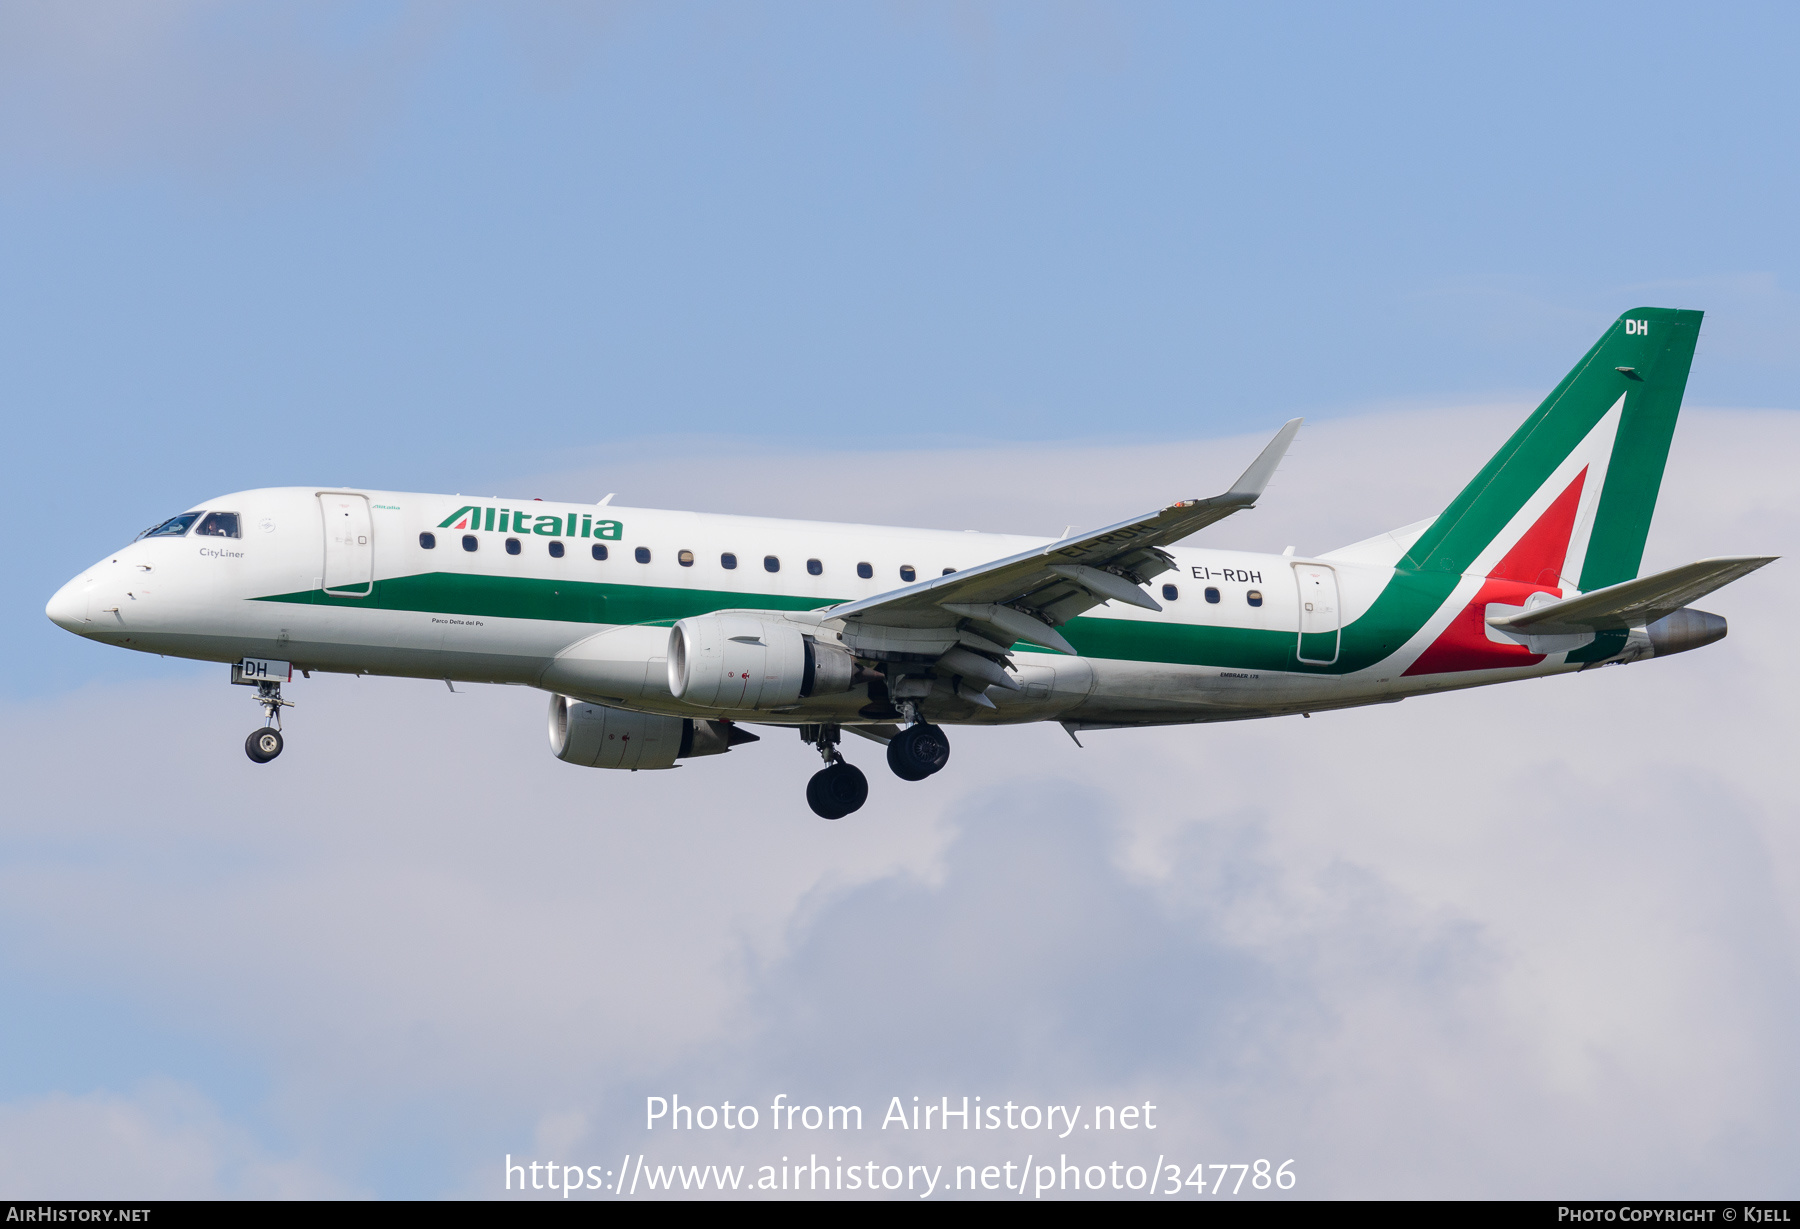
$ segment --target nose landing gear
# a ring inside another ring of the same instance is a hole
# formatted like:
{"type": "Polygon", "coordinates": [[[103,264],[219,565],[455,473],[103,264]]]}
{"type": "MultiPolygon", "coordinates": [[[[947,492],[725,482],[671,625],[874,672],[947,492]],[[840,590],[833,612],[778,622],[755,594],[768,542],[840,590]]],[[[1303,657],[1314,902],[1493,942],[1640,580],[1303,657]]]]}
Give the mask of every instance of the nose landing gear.
{"type": "Polygon", "coordinates": [[[264,727],[247,736],[245,746],[247,756],[255,763],[266,763],[277,757],[285,744],[279,730],[272,727],[264,727]]]}
{"type": "Polygon", "coordinates": [[[264,681],[258,683],[256,701],[264,708],[266,725],[248,736],[245,743],[246,755],[254,762],[260,764],[270,762],[280,754],[285,744],[280,728],[280,710],[284,707],[293,707],[293,702],[281,699],[279,682],[264,681]]]}
{"type": "Polygon", "coordinates": [[[835,725],[801,726],[801,738],[816,745],[826,765],[809,780],[806,791],[808,805],[822,818],[833,820],[841,818],[861,808],[867,800],[868,784],[865,775],[843,757],[838,747],[842,731],[835,725]]]}

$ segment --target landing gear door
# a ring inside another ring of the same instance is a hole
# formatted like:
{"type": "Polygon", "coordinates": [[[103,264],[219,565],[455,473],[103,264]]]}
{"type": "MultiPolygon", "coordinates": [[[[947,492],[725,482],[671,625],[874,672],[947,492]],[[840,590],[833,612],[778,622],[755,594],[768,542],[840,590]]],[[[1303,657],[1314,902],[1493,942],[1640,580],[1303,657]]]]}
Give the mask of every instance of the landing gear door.
{"type": "Polygon", "coordinates": [[[1340,607],[1338,585],[1334,569],[1327,565],[1315,563],[1294,563],[1293,568],[1299,591],[1299,630],[1297,656],[1302,663],[1321,665],[1333,664],[1338,656],[1340,636],[1340,607]]]}
{"type": "Polygon", "coordinates": [[[361,494],[322,492],[317,494],[323,518],[324,536],[323,589],[334,596],[367,597],[372,591],[373,567],[372,523],[367,497],[361,494]]]}

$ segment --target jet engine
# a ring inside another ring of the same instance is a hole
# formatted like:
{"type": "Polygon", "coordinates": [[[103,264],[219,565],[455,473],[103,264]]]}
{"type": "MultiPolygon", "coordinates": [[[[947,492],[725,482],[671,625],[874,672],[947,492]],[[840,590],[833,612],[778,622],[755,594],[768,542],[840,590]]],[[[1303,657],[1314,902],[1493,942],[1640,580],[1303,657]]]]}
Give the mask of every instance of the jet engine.
{"type": "Polygon", "coordinates": [[[749,614],[719,613],[679,620],[671,631],[667,660],[670,694],[697,707],[725,710],[769,709],[791,705],[806,697],[837,694],[850,690],[856,678],[856,664],[850,653],[839,645],[821,642],[791,622],[749,614]]]}
{"type": "Polygon", "coordinates": [[[1705,646],[1725,637],[1728,629],[1727,621],[1722,617],[1711,613],[1684,607],[1648,625],[1644,630],[1655,657],[1663,657],[1705,646]]]}
{"type": "Polygon", "coordinates": [[[630,770],[671,768],[677,759],[724,753],[733,746],[760,740],[757,736],[727,722],[639,713],[608,706],[586,703],[564,695],[552,695],[549,712],[550,747],[559,760],[584,766],[630,770]]]}

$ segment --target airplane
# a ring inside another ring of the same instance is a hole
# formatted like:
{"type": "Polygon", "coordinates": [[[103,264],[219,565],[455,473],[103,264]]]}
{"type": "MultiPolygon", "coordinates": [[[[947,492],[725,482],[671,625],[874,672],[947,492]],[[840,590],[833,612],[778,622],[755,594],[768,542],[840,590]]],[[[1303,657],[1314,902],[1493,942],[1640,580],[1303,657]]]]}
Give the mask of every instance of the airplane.
{"type": "Polygon", "coordinates": [[[1195,534],[1258,502],[1302,422],[1290,420],[1229,489],[1058,540],[620,507],[362,489],[291,487],[246,490],[207,500],[152,527],[60,588],[45,611],[57,625],[101,644],[231,665],[231,682],[255,687],[265,723],[245,740],[249,759],[266,764],[282,753],[282,686],[317,671],[528,685],[548,692],[550,750],[568,764],[623,770],[666,769],[760,740],[747,726],[794,729],[824,760],[805,792],[817,815],[838,820],[864,805],[869,782],[842,752],[844,732],[883,744],[894,775],[915,782],[945,769],[951,745],[943,727],[1056,721],[1069,733],[1309,714],[1673,655],[1722,639],[1727,621],[1688,604],[1772,561],[1773,556],[1716,556],[1644,578],[1637,575],[1703,314],[1699,311],[1640,307],[1621,316],[1441,514],[1315,557],[1257,554],[1190,544],[1195,534]]]}

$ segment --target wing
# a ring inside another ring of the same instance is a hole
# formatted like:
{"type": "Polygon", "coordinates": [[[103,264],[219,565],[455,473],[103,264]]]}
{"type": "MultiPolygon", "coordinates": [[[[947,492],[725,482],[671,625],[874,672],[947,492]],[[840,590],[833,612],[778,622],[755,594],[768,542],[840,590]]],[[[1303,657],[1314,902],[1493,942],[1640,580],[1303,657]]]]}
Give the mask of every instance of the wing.
{"type": "Polygon", "coordinates": [[[1655,622],[1699,598],[1772,562],[1775,557],[1741,557],[1710,558],[1513,614],[1488,618],[1487,622],[1499,630],[1534,635],[1559,635],[1640,626],[1655,622]]]}
{"type": "MultiPolygon", "coordinates": [[[[1238,511],[1255,505],[1303,421],[1297,418],[1288,422],[1231,488],[1220,496],[1179,502],[1152,513],[1012,556],[830,609],[826,616],[869,629],[951,629],[973,625],[979,643],[966,637],[961,642],[976,651],[1003,654],[1013,642],[1023,640],[1068,653],[1075,651],[1054,627],[1103,602],[1115,600],[1157,611],[1162,607],[1139,587],[1174,565],[1162,549],[1238,511]]],[[[908,636],[858,636],[870,644],[887,639],[901,652],[908,636]]],[[[916,637],[920,649],[929,654],[932,637],[916,637]]]]}

